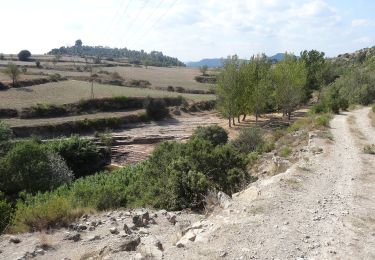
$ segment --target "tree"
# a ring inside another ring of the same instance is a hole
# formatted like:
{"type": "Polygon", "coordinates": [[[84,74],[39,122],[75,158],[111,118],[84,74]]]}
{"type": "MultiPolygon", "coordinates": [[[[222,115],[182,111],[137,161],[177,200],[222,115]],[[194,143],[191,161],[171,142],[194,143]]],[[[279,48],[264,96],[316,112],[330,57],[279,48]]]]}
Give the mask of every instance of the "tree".
{"type": "Polygon", "coordinates": [[[307,73],[307,78],[305,86],[305,98],[307,99],[311,97],[312,91],[316,90],[320,91],[323,84],[323,76],[325,65],[325,53],[314,50],[309,51],[305,50],[305,51],[301,52],[301,59],[305,62],[307,73]]]}
{"type": "Polygon", "coordinates": [[[235,55],[226,59],[223,70],[218,76],[217,89],[216,93],[218,101],[217,106],[219,112],[228,119],[229,127],[231,127],[231,120],[233,119],[234,124],[234,117],[238,116],[240,108],[239,103],[241,97],[238,91],[240,86],[240,79],[238,57],[235,55]]]}
{"type": "Polygon", "coordinates": [[[303,60],[297,60],[293,55],[286,53],[284,60],[277,63],[273,71],[273,76],[275,87],[275,96],[276,102],[278,106],[288,118],[290,120],[292,113],[295,109],[300,103],[302,99],[304,92],[304,86],[306,82],[307,71],[303,60]]]}
{"type": "Polygon", "coordinates": [[[6,68],[4,72],[6,74],[12,79],[12,86],[16,86],[17,82],[18,79],[21,73],[21,72],[16,64],[12,63],[9,63],[6,68]]]}
{"type": "Polygon", "coordinates": [[[21,61],[28,61],[31,56],[31,55],[30,51],[26,50],[21,50],[18,55],[18,59],[21,61]]]}
{"type": "Polygon", "coordinates": [[[207,75],[208,67],[207,65],[204,65],[200,67],[200,72],[201,72],[203,76],[207,75]]]}
{"type": "Polygon", "coordinates": [[[75,41],[75,47],[81,48],[83,44],[81,40],[79,39],[75,41]]]}
{"type": "Polygon", "coordinates": [[[60,53],[56,53],[54,56],[54,57],[52,61],[52,62],[54,65],[55,67],[56,65],[60,60],[62,55],[60,53]]]}
{"type": "Polygon", "coordinates": [[[249,63],[246,63],[241,66],[241,78],[243,86],[242,95],[243,100],[242,101],[244,116],[243,121],[245,118],[247,113],[253,113],[256,118],[257,123],[259,115],[263,112],[266,107],[268,103],[269,98],[271,95],[272,85],[270,73],[271,65],[267,58],[264,54],[260,54],[252,57],[249,63]]]}

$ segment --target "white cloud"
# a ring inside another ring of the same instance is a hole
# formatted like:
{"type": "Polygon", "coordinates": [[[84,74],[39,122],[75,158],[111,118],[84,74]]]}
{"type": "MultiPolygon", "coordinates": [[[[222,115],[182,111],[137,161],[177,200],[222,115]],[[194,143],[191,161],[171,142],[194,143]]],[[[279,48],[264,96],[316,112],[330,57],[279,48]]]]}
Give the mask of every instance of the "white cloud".
{"type": "Polygon", "coordinates": [[[355,19],[354,21],[353,19],[351,23],[352,27],[357,27],[367,25],[369,24],[369,21],[366,19],[355,19]]]}

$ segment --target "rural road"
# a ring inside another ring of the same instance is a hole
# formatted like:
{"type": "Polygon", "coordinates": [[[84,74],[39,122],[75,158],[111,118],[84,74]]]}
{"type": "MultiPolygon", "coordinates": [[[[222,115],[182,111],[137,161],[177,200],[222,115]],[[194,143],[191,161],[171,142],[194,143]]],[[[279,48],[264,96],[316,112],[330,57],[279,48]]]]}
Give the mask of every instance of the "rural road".
{"type": "Polygon", "coordinates": [[[234,197],[231,207],[209,217],[206,231],[196,237],[196,242],[188,244],[184,249],[176,249],[165,253],[166,260],[178,256],[189,259],[216,259],[220,258],[231,259],[375,259],[375,156],[362,153],[365,144],[375,144],[375,131],[368,116],[369,107],[358,110],[337,115],[331,122],[331,130],[333,141],[312,136],[306,151],[302,151],[304,159],[286,172],[268,179],[256,182],[251,187],[234,197]],[[316,153],[321,147],[322,153],[316,153]]]}

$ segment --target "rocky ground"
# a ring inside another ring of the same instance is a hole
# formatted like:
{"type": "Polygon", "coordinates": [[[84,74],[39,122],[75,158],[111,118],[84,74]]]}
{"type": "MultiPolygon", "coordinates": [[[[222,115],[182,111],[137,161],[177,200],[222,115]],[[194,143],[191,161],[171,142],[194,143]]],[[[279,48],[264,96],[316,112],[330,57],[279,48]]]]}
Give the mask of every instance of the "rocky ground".
{"type": "MultiPolygon", "coordinates": [[[[283,173],[270,177],[262,178],[231,198],[221,193],[213,196],[212,200],[217,207],[210,214],[202,215],[186,212],[170,212],[141,209],[136,211],[122,210],[95,214],[83,217],[68,228],[51,231],[50,233],[38,233],[14,235],[3,235],[0,239],[0,259],[196,259],[375,259],[375,167],[374,155],[363,153],[364,145],[375,144],[375,131],[368,118],[369,108],[354,111],[335,116],[331,123],[332,140],[321,137],[320,133],[309,133],[309,143],[299,151],[299,160],[283,173]]],[[[277,162],[271,160],[270,164],[277,162]]]]}

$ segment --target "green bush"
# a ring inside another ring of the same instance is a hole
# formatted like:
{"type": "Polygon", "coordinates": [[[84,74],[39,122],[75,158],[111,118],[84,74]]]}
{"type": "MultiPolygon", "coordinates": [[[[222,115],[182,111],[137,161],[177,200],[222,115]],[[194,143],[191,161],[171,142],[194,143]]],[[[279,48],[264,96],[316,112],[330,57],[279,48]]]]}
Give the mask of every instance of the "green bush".
{"type": "Polygon", "coordinates": [[[20,61],[28,61],[31,56],[31,55],[30,51],[26,50],[23,50],[18,53],[18,57],[20,61]]]}
{"type": "Polygon", "coordinates": [[[218,145],[223,145],[227,143],[228,139],[228,135],[226,131],[222,127],[215,125],[211,126],[203,127],[198,127],[194,132],[192,136],[192,138],[201,138],[205,140],[210,141],[213,145],[217,146],[218,145]]]}
{"type": "Polygon", "coordinates": [[[168,110],[166,102],[163,100],[158,99],[146,98],[144,102],[144,108],[146,109],[146,113],[149,119],[160,120],[166,118],[169,114],[169,110],[168,110]]]}
{"type": "Polygon", "coordinates": [[[290,147],[284,146],[284,148],[283,146],[279,152],[279,155],[282,157],[289,157],[291,155],[292,151],[290,147]]]}
{"type": "Polygon", "coordinates": [[[8,225],[10,221],[12,212],[12,208],[10,204],[0,198],[0,235],[8,225]]]}
{"type": "Polygon", "coordinates": [[[322,114],[324,115],[320,115],[315,118],[315,121],[316,125],[321,126],[326,126],[326,128],[329,124],[331,117],[329,114],[322,114]]]}
{"type": "Polygon", "coordinates": [[[372,110],[374,114],[375,112],[375,103],[373,106],[372,104],[372,110]]]}
{"type": "Polygon", "coordinates": [[[233,139],[232,145],[239,151],[247,154],[248,153],[255,151],[264,144],[263,134],[261,129],[258,127],[250,127],[242,129],[241,130],[239,135],[234,141],[233,139]]]}
{"type": "Polygon", "coordinates": [[[90,139],[81,138],[78,136],[73,136],[69,138],[57,140],[47,143],[48,148],[57,153],[65,160],[68,166],[73,172],[76,178],[79,178],[83,176],[90,175],[103,169],[106,164],[107,164],[109,155],[103,150],[100,150],[90,139]]]}
{"type": "Polygon", "coordinates": [[[9,142],[13,135],[12,131],[9,126],[2,121],[0,121],[0,143],[5,142],[9,142]]]}
{"type": "Polygon", "coordinates": [[[41,145],[33,140],[18,143],[13,146],[0,161],[0,180],[1,178],[0,189],[7,195],[16,195],[21,191],[25,191],[31,193],[35,193],[39,191],[43,191],[50,190],[58,186],[71,181],[73,177],[72,173],[61,157],[48,151],[41,145]]]}

